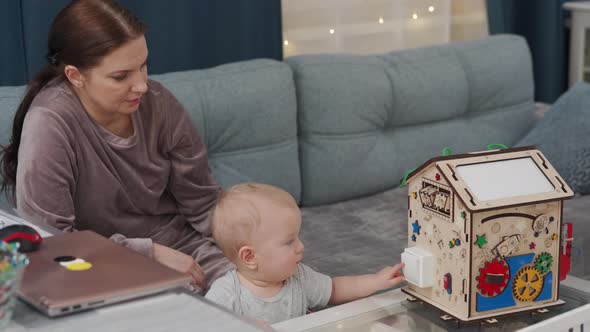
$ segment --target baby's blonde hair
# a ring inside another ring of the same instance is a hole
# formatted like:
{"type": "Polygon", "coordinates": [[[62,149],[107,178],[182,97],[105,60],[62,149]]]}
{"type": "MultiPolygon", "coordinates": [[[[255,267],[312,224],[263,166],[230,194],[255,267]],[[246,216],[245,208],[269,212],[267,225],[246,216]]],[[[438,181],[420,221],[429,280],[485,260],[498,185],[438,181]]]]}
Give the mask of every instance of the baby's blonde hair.
{"type": "Polygon", "coordinates": [[[262,198],[268,200],[270,203],[289,208],[298,208],[296,201],[289,193],[282,189],[271,185],[259,183],[255,183],[249,182],[236,185],[222,192],[214,209],[212,215],[212,235],[223,252],[232,262],[236,263],[237,255],[240,248],[249,244],[253,234],[256,229],[260,224],[260,214],[257,207],[256,198],[262,198]]]}

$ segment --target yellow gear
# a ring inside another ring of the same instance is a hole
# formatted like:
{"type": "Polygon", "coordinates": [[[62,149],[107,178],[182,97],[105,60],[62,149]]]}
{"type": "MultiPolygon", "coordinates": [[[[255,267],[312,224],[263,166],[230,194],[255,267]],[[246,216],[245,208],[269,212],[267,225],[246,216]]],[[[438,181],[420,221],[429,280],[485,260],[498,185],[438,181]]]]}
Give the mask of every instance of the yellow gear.
{"type": "Polygon", "coordinates": [[[531,301],[535,299],[540,293],[542,289],[543,285],[543,277],[538,270],[531,266],[525,266],[519,270],[515,276],[513,284],[513,293],[514,297],[520,301],[531,301]]]}

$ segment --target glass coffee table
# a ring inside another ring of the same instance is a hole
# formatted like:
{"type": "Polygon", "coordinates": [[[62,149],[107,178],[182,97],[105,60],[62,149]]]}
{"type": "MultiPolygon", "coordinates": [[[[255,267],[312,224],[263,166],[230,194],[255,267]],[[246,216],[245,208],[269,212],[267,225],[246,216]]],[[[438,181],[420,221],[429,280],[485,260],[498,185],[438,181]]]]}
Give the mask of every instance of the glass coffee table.
{"type": "MultiPolygon", "coordinates": [[[[408,295],[397,289],[392,290],[363,299],[324,310],[272,325],[275,330],[283,332],[300,331],[316,332],[345,331],[365,332],[424,331],[515,331],[526,328],[536,323],[534,331],[541,331],[543,325],[554,323],[563,316],[564,322],[558,324],[570,324],[572,331],[585,331],[580,325],[585,323],[586,330],[590,331],[590,281],[570,276],[560,284],[560,297],[566,304],[550,308],[546,313],[533,312],[515,314],[498,318],[496,323],[445,321],[440,318],[444,313],[429,305],[421,302],[411,302],[407,300],[408,295]],[[576,322],[567,314],[571,312],[582,322],[576,322]]],[[[563,327],[558,330],[568,331],[566,325],[557,325],[563,327]]],[[[545,331],[556,331],[553,327],[545,331]]]]}

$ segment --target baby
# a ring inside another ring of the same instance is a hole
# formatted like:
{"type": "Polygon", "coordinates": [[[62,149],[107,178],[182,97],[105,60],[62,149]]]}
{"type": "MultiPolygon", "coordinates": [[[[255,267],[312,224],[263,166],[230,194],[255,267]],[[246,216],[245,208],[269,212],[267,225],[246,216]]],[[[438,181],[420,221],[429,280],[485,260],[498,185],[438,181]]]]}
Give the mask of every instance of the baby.
{"type": "Polygon", "coordinates": [[[254,183],[247,183],[234,186],[222,194],[212,216],[212,233],[217,243],[227,257],[235,264],[236,268],[214,282],[205,297],[241,315],[264,321],[269,324],[303,315],[311,309],[320,309],[329,304],[339,304],[365,297],[378,291],[396,286],[403,281],[402,264],[384,268],[379,273],[356,276],[344,276],[331,278],[313,270],[302,263],[304,246],[299,237],[301,222],[301,214],[296,202],[290,194],[283,190],[269,185],[254,183]]]}

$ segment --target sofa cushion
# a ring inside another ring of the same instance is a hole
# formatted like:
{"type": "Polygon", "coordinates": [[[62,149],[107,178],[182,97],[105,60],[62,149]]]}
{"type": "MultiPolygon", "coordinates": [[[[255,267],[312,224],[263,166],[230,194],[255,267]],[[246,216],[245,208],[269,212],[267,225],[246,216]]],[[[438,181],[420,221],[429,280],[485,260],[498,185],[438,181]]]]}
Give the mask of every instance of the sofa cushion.
{"type": "Polygon", "coordinates": [[[208,149],[210,163],[214,176],[222,186],[227,187],[240,182],[254,181],[272,184],[288,190],[299,202],[301,188],[298,153],[296,105],[296,100],[291,68],[287,64],[272,60],[253,60],[224,65],[209,69],[188,71],[151,76],[151,78],[160,82],[176,96],[188,112],[203,138],[208,149]]]}
{"type": "Polygon", "coordinates": [[[0,145],[4,146],[8,144],[12,134],[12,127],[15,113],[17,108],[20,103],[25,91],[25,86],[12,87],[8,86],[6,87],[0,87],[0,145]]]}
{"type": "Polygon", "coordinates": [[[486,38],[481,40],[393,52],[377,56],[331,55],[306,55],[291,57],[285,61],[293,68],[297,92],[302,182],[302,204],[307,205],[323,204],[375,193],[397,185],[405,172],[439,153],[445,147],[449,147],[455,152],[482,150],[490,143],[513,144],[529,130],[534,122],[533,82],[530,54],[524,38],[504,35],[486,38]]]}
{"type": "Polygon", "coordinates": [[[590,194],[590,84],[581,82],[575,85],[557,100],[551,108],[540,121],[517,145],[521,146],[528,145],[534,145],[541,150],[575,193],[590,194]]]}
{"type": "MultiPolygon", "coordinates": [[[[5,146],[8,144],[12,134],[12,130],[14,115],[18,106],[20,103],[25,91],[25,86],[12,87],[8,86],[6,87],[0,87],[0,145],[5,146]]],[[[0,209],[7,211],[12,207],[5,193],[0,193],[0,209]]],[[[3,180],[0,176],[0,184],[3,180]]]]}

